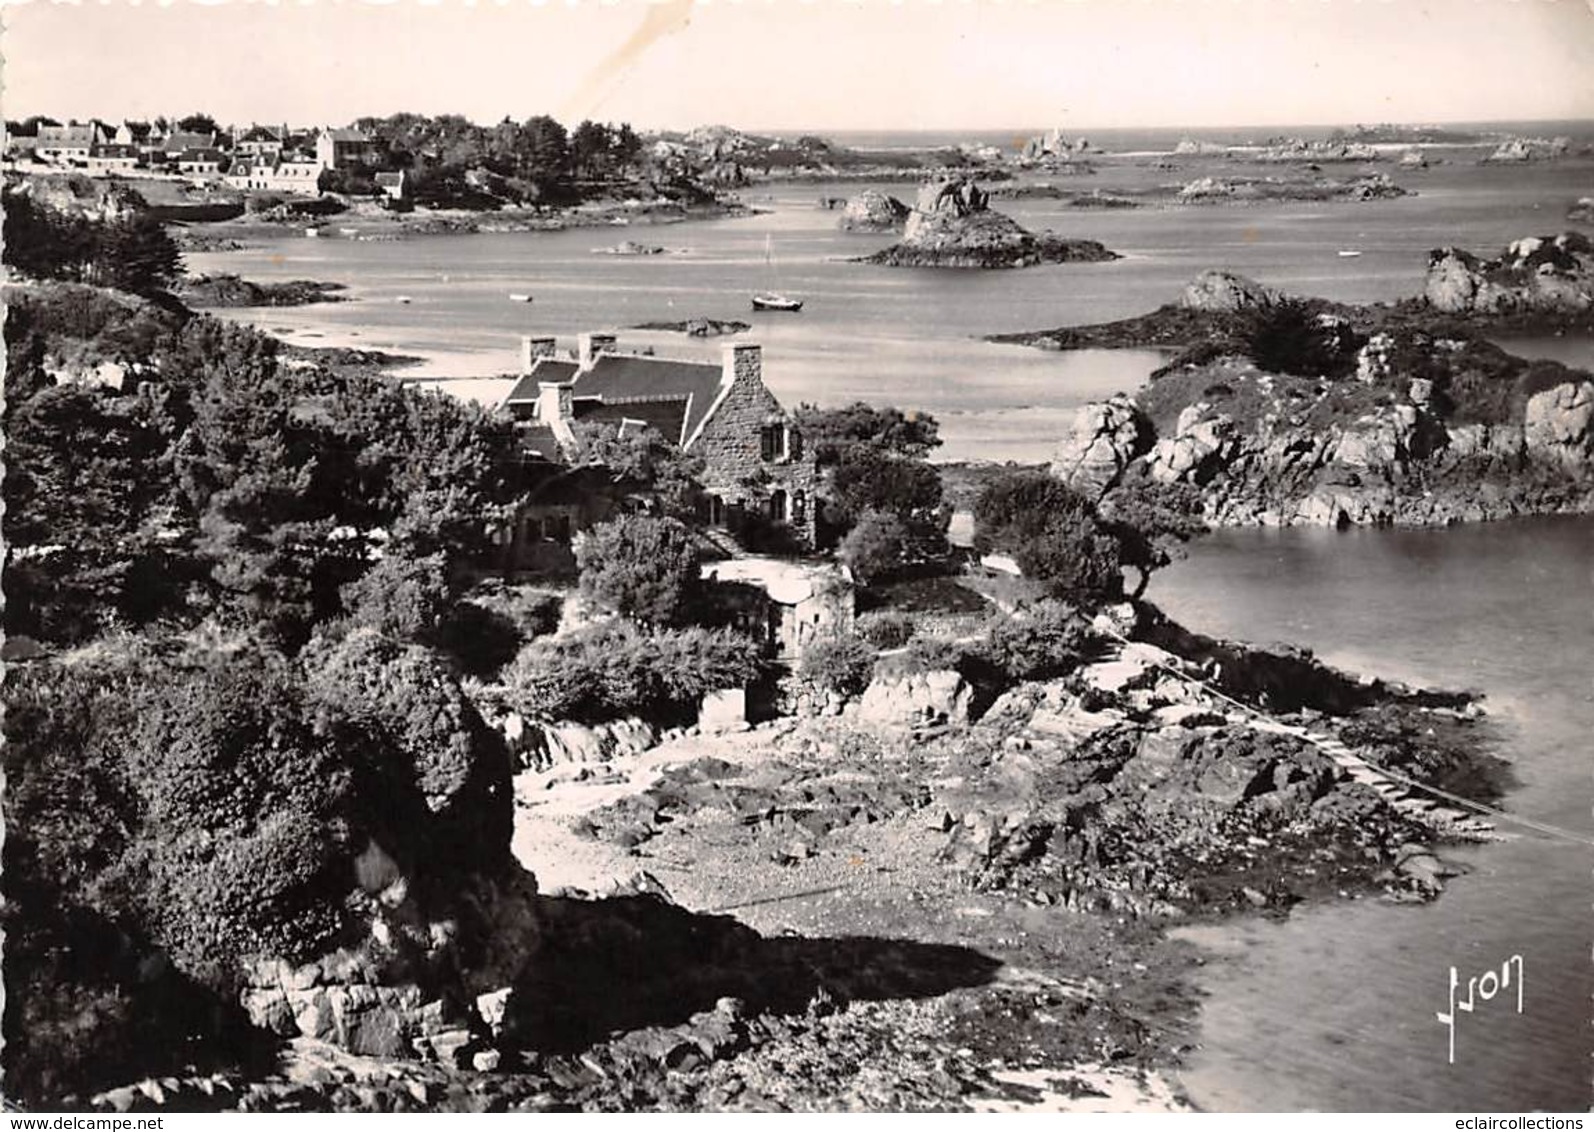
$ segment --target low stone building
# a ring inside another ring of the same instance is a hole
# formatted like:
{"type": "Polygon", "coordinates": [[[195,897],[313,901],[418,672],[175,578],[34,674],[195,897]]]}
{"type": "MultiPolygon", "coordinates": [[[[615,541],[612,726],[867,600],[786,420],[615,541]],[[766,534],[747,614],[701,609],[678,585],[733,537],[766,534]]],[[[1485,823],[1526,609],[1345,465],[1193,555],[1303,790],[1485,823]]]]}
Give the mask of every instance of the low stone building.
{"type": "Polygon", "coordinates": [[[796,661],[814,640],[851,631],[855,621],[854,581],[845,566],[765,557],[743,557],[703,564],[702,579],[710,585],[711,596],[731,621],[767,644],[773,656],[787,662],[796,661]]]}

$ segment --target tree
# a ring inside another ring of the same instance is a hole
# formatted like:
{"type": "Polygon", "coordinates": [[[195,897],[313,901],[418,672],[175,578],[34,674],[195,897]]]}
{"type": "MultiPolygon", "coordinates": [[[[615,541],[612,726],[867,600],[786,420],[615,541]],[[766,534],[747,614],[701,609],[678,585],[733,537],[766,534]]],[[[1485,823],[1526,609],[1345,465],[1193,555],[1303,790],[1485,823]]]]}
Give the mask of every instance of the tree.
{"type": "Polygon", "coordinates": [[[592,528],[576,547],[582,591],[593,599],[645,626],[679,625],[689,621],[701,586],[699,556],[688,527],[676,519],[629,514],[592,528]]]}
{"type": "Polygon", "coordinates": [[[931,465],[920,460],[898,456],[872,446],[854,445],[846,450],[830,469],[826,511],[827,519],[850,529],[869,510],[896,515],[914,536],[944,529],[941,515],[942,485],[939,472],[931,465]]]}
{"type": "Polygon", "coordinates": [[[197,112],[177,120],[176,131],[191,133],[217,133],[221,129],[213,117],[205,113],[197,112]]]}
{"type": "Polygon", "coordinates": [[[840,543],[838,557],[861,583],[869,585],[885,577],[903,565],[907,554],[909,539],[907,528],[895,514],[876,510],[866,510],[840,543]]]}
{"type": "Polygon", "coordinates": [[[570,139],[570,155],[572,163],[578,176],[588,180],[601,178],[608,173],[610,142],[609,131],[603,126],[589,120],[585,120],[578,125],[570,139]]]}
{"type": "Polygon", "coordinates": [[[607,469],[615,479],[633,491],[651,496],[664,513],[684,521],[690,521],[697,515],[697,502],[701,495],[702,459],[686,453],[653,428],[627,429],[623,435],[618,426],[605,422],[578,422],[572,426],[576,444],[570,456],[571,468],[596,467],[607,469]]]}
{"type": "Polygon", "coordinates": [[[161,223],[148,213],[139,213],[104,225],[99,232],[94,257],[98,266],[92,281],[138,294],[148,294],[165,290],[183,273],[181,254],[161,223]]]}
{"type": "Polygon", "coordinates": [[[991,480],[978,496],[974,512],[976,549],[985,554],[994,551],[1011,555],[1025,574],[1045,583],[1055,596],[1091,609],[1122,594],[1122,547],[1118,539],[1100,522],[1089,500],[1045,472],[1019,471],[991,480]]]}
{"type": "Polygon", "coordinates": [[[849,448],[860,445],[904,457],[921,459],[941,443],[938,423],[933,416],[918,412],[906,413],[894,407],[877,408],[861,401],[839,409],[823,409],[806,403],[795,411],[796,422],[818,463],[825,465],[837,463],[849,448]]]}
{"type": "Polygon", "coordinates": [[[1170,564],[1181,551],[1183,544],[1207,531],[1203,515],[1203,501],[1199,489],[1189,484],[1164,484],[1146,477],[1121,481],[1098,503],[1098,513],[1121,543],[1123,564],[1138,571],[1139,579],[1132,596],[1139,598],[1144,592],[1154,571],[1170,564]]]}
{"type": "Polygon", "coordinates": [[[1312,303],[1296,299],[1287,299],[1253,313],[1245,337],[1248,352],[1259,367],[1269,372],[1308,377],[1344,377],[1354,370],[1357,353],[1364,342],[1348,325],[1332,316],[1325,317],[1312,303]]]}

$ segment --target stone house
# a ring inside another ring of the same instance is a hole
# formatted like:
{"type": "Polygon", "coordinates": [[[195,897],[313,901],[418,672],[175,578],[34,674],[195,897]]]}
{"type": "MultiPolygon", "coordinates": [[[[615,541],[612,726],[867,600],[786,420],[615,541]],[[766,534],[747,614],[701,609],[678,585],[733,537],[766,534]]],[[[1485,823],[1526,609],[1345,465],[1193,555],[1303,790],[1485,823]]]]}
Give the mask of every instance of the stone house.
{"type": "Polygon", "coordinates": [[[280,130],[256,125],[235,137],[234,149],[237,154],[255,159],[264,163],[273,163],[281,158],[284,146],[284,138],[287,132],[285,126],[280,130]]]}
{"type": "Polygon", "coordinates": [[[752,343],[725,343],[719,364],[620,352],[613,334],[581,334],[575,358],[559,357],[554,338],[527,337],[522,344],[522,375],[501,406],[520,422],[525,447],[547,458],[555,458],[573,443],[576,422],[608,422],[625,429],[651,427],[673,444],[703,461],[701,517],[705,525],[745,542],[779,534],[801,549],[815,546],[820,475],[791,417],[763,382],[762,347],[752,343]]]}
{"type": "Polygon", "coordinates": [[[374,180],[376,188],[386,203],[401,204],[406,201],[408,192],[408,181],[406,173],[402,170],[390,172],[379,172],[375,174],[374,180]]]}
{"type": "Polygon", "coordinates": [[[219,176],[227,155],[215,148],[190,148],[180,153],[176,160],[177,169],[180,174],[192,178],[210,178],[219,176]]]}

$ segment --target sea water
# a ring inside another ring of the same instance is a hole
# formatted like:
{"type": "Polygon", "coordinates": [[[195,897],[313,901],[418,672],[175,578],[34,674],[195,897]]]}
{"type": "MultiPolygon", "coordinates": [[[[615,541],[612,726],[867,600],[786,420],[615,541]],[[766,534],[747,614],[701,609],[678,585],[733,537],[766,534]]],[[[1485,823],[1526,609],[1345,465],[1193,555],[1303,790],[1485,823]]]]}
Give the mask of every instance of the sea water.
{"type": "MultiPolygon", "coordinates": [[[[1205,972],[1200,1047],[1182,1078],[1197,1103],[1214,1110],[1338,1110],[1497,1111],[1586,1109],[1590,1099],[1594,847],[1497,822],[1508,842],[1442,850],[1445,858],[1468,868],[1428,907],[1397,906],[1370,899],[1297,910],[1283,924],[1257,920],[1188,933],[1217,956],[1205,972]],[[1462,985],[1518,954],[1524,962],[1522,1013],[1511,993],[1457,1013],[1454,1064],[1439,1013],[1448,1013],[1449,970],[1456,966],[1462,985]]],[[[1152,582],[1148,596],[1193,630],[1261,642],[1288,641],[1311,647],[1326,663],[1428,686],[1479,689],[1519,786],[1502,803],[1510,812],[1594,838],[1594,517],[1519,520],[1436,531],[1233,531],[1216,534],[1152,582]]]]}

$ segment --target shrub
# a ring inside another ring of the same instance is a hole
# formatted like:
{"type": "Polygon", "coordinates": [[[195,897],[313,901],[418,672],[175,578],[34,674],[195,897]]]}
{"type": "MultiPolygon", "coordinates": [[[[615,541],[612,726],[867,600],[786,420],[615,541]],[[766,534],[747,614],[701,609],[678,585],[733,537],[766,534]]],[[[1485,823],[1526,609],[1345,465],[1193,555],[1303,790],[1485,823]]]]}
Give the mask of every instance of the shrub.
{"type": "Polygon", "coordinates": [[[863,512],[856,524],[842,540],[838,549],[838,557],[862,584],[869,585],[888,576],[903,565],[908,545],[908,530],[896,515],[871,508],[863,512]]]}
{"type": "Polygon", "coordinates": [[[1025,617],[1003,618],[992,625],[981,645],[982,656],[1011,681],[1043,680],[1065,675],[1077,668],[1088,654],[1092,638],[1088,624],[1073,607],[1062,602],[1046,601],[1029,608],[1025,617]]]}
{"type": "Polygon", "coordinates": [[[1019,471],[989,482],[975,504],[975,546],[983,553],[994,551],[1011,555],[1025,575],[1043,582],[1054,596],[1090,606],[1118,598],[1122,592],[1123,547],[1119,539],[1099,520],[1088,499],[1045,472],[1019,471]]]}
{"type": "Polygon", "coordinates": [[[867,688],[872,679],[875,661],[875,650],[862,638],[853,634],[833,634],[813,641],[803,654],[799,667],[799,676],[817,686],[844,696],[855,696],[867,688]]]}
{"type": "Polygon", "coordinates": [[[1245,336],[1248,351],[1259,367],[1270,372],[1307,377],[1342,377],[1354,370],[1356,354],[1363,342],[1348,326],[1337,320],[1325,320],[1311,304],[1297,300],[1285,300],[1255,312],[1245,336]]]}
{"type": "Polygon", "coordinates": [[[342,588],[341,597],[352,621],[398,640],[423,641],[435,637],[454,601],[448,577],[447,563],[442,553],[413,558],[402,555],[387,555],[357,579],[342,588]]]}
{"type": "Polygon", "coordinates": [[[913,619],[905,614],[889,611],[878,611],[862,615],[857,622],[857,632],[866,642],[879,649],[896,649],[907,645],[914,635],[915,627],[913,619]]]}
{"type": "Polygon", "coordinates": [[[700,589],[699,557],[689,529],[677,519],[627,515],[594,527],[575,547],[583,594],[645,626],[679,625],[690,618],[700,589]]]}
{"type": "Polygon", "coordinates": [[[547,721],[572,720],[594,724],[638,713],[665,719],[690,719],[702,697],[714,691],[751,684],[763,675],[764,664],[758,643],[735,630],[692,628],[644,634],[631,625],[609,624],[566,637],[535,641],[522,650],[505,674],[506,699],[522,715],[547,721]]]}

